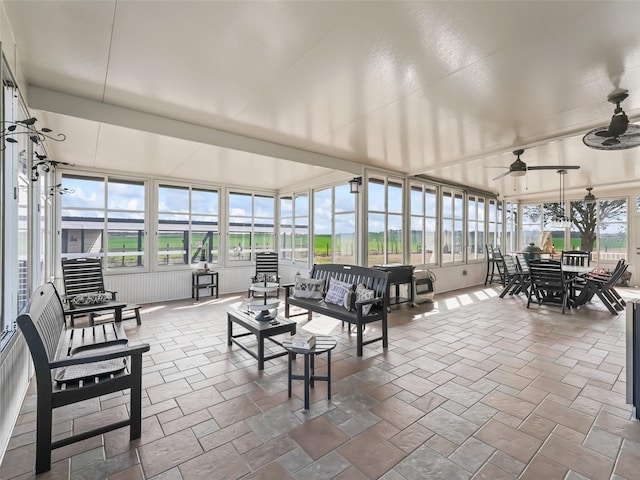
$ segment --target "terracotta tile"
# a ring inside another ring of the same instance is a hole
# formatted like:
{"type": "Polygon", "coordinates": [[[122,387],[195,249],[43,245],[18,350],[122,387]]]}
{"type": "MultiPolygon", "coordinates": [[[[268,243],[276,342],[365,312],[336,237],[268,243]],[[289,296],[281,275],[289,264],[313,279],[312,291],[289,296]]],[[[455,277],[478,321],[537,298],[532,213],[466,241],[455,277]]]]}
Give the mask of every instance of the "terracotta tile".
{"type": "Polygon", "coordinates": [[[209,480],[213,478],[223,480],[233,480],[238,479],[250,472],[249,468],[240,456],[231,445],[228,444],[209,451],[181,464],[179,467],[180,472],[183,478],[193,480],[209,480]]]}
{"type": "Polygon", "coordinates": [[[395,380],[393,383],[398,386],[418,396],[422,396],[428,393],[437,387],[438,385],[434,383],[424,379],[412,373],[410,373],[395,380]]]}
{"type": "Polygon", "coordinates": [[[619,476],[626,479],[634,479],[639,477],[638,467],[640,464],[640,455],[635,455],[623,449],[620,453],[618,460],[616,464],[614,473],[619,476]]]}
{"type": "Polygon", "coordinates": [[[565,466],[558,463],[542,455],[536,455],[525,470],[520,480],[560,479],[564,479],[569,469],[565,466]]]}
{"type": "Polygon", "coordinates": [[[589,478],[595,480],[604,480],[609,479],[613,469],[614,462],[613,460],[590,449],[554,434],[552,434],[540,450],[540,454],[589,478]]]}
{"type": "Polygon", "coordinates": [[[253,402],[243,395],[233,399],[222,402],[208,408],[208,410],[216,421],[222,428],[236,423],[256,414],[260,413],[260,410],[253,402]]]}
{"type": "Polygon", "coordinates": [[[379,478],[392,468],[404,457],[404,453],[390,443],[369,432],[365,432],[338,448],[338,452],[369,478],[379,478]]]}
{"type": "Polygon", "coordinates": [[[252,470],[256,470],[260,467],[268,463],[297,448],[297,444],[287,435],[282,435],[242,455],[245,461],[252,470]]]}
{"type": "Polygon", "coordinates": [[[249,475],[243,477],[243,480],[272,480],[276,479],[281,480],[295,480],[295,478],[287,471],[283,465],[276,461],[277,462],[272,462],[249,475]]]}
{"type": "Polygon", "coordinates": [[[508,426],[496,420],[493,419],[488,422],[476,433],[475,437],[523,462],[528,462],[536,452],[543,442],[532,436],[508,426]]]}
{"type": "Polygon", "coordinates": [[[419,424],[413,424],[395,435],[389,439],[390,442],[402,450],[406,453],[409,453],[417,448],[434,435],[434,432],[433,432],[419,424]]]}
{"type": "Polygon", "coordinates": [[[330,422],[322,417],[318,417],[289,431],[289,436],[315,460],[349,440],[349,436],[344,433],[330,422]]]}
{"type": "Polygon", "coordinates": [[[640,442],[640,424],[635,420],[631,420],[623,419],[618,416],[603,412],[595,420],[594,426],[602,429],[613,434],[635,442],[640,442]]]}
{"type": "Polygon", "coordinates": [[[402,401],[395,397],[390,397],[370,409],[370,411],[398,428],[403,429],[424,416],[424,412],[402,401]]]}
{"type": "Polygon", "coordinates": [[[517,477],[510,475],[491,464],[487,463],[479,470],[473,478],[476,480],[515,480],[517,477]]]}
{"type": "Polygon", "coordinates": [[[585,414],[572,409],[558,404],[545,399],[534,412],[540,416],[583,433],[587,433],[593,424],[594,417],[585,414]]]}
{"type": "Polygon", "coordinates": [[[540,376],[533,381],[530,385],[535,388],[546,391],[571,400],[574,400],[580,391],[580,388],[575,387],[559,381],[553,380],[544,376],[540,376]]]}
{"type": "Polygon", "coordinates": [[[334,480],[368,480],[368,477],[354,466],[351,466],[338,475],[334,480]]]}
{"type": "Polygon", "coordinates": [[[151,477],[180,464],[203,453],[203,450],[191,430],[187,429],[155,441],[143,446],[138,449],[140,456],[140,460],[146,476],[151,477]]]}
{"type": "Polygon", "coordinates": [[[541,440],[545,440],[552,431],[556,427],[556,423],[550,420],[541,417],[535,414],[531,414],[518,428],[519,430],[541,440]]]}
{"type": "Polygon", "coordinates": [[[458,445],[450,441],[445,438],[438,435],[432,435],[425,443],[425,445],[444,456],[447,457],[457,449],[458,445]]]}
{"type": "Polygon", "coordinates": [[[374,433],[380,437],[387,440],[397,434],[401,430],[393,425],[383,420],[373,426],[368,429],[370,432],[374,433]]]}
{"type": "Polygon", "coordinates": [[[525,419],[537,406],[534,404],[517,398],[511,395],[506,394],[499,391],[494,391],[482,398],[482,403],[521,419],[525,419]]]}

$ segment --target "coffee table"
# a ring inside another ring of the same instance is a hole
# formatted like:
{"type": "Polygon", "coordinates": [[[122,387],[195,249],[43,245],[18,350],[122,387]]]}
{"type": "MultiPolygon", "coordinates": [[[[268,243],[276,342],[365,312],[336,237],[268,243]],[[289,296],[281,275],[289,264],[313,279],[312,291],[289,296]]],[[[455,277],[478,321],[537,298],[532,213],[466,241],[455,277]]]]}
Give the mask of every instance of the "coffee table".
{"type": "Polygon", "coordinates": [[[282,334],[296,335],[296,322],[280,316],[276,316],[273,320],[263,321],[254,319],[254,312],[247,312],[236,309],[232,309],[227,312],[228,320],[228,345],[232,346],[234,343],[258,360],[258,370],[264,370],[264,362],[281,356],[287,355],[287,349],[265,356],[264,345],[266,339],[277,345],[282,346],[282,343],[272,337],[282,334]],[[236,339],[249,335],[255,335],[257,342],[257,351],[248,347],[236,339]],[[233,334],[233,324],[239,325],[249,331],[233,334]]]}

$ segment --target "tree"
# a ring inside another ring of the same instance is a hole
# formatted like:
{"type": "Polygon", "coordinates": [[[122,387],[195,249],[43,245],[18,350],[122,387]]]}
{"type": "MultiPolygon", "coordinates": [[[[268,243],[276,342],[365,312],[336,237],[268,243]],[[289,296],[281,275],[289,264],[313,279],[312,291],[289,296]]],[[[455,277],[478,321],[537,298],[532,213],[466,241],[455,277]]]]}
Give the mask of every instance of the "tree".
{"type": "MultiPolygon", "coordinates": [[[[572,223],[580,233],[580,250],[588,251],[592,251],[596,238],[598,222],[602,223],[619,215],[626,213],[626,200],[622,199],[616,200],[602,200],[595,203],[587,203],[583,201],[578,201],[570,202],[570,216],[572,223]],[[600,207],[598,211],[596,207],[600,207]]],[[[544,203],[545,218],[552,218],[559,217],[564,215],[564,210],[560,203],[544,203]]]]}

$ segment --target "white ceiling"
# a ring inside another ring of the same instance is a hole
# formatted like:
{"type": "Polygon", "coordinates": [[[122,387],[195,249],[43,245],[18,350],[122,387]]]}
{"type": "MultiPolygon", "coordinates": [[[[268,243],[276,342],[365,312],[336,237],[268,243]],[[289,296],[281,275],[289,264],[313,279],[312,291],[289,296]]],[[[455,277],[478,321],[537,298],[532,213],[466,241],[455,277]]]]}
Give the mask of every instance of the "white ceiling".
{"type": "Polygon", "coordinates": [[[88,167],[259,188],[282,189],[319,180],[339,169],[347,179],[367,165],[408,174],[424,174],[518,198],[541,194],[556,196],[559,178],[554,170],[529,172],[525,177],[490,180],[506,170],[487,166],[508,167],[518,146],[527,149],[521,159],[531,165],[581,165],[566,176],[566,190],[615,186],[635,187],[640,175],[640,148],[610,152],[592,150],[582,144],[582,135],[591,128],[608,124],[614,106],[605,99],[617,87],[629,89],[629,98],[622,105],[632,122],[640,119],[640,2],[550,1],[445,2],[357,1],[115,1],[4,0],[24,75],[31,88],[28,102],[42,124],[68,135],[66,142],[48,144],[49,157],[88,167]]]}

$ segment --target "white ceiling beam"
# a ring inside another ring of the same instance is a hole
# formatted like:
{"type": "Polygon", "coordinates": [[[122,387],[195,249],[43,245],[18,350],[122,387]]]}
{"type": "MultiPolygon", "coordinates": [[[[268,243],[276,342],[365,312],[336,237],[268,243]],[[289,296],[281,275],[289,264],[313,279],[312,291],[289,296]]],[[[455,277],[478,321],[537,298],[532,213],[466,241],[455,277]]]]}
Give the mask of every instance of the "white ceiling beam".
{"type": "Polygon", "coordinates": [[[362,165],[356,162],[271,142],[155,115],[109,104],[40,87],[30,86],[28,90],[28,104],[30,108],[138,130],[225,148],[342,171],[360,175],[362,171],[362,165]]]}

